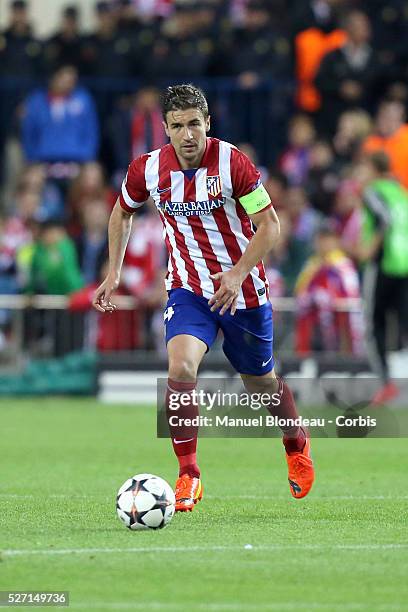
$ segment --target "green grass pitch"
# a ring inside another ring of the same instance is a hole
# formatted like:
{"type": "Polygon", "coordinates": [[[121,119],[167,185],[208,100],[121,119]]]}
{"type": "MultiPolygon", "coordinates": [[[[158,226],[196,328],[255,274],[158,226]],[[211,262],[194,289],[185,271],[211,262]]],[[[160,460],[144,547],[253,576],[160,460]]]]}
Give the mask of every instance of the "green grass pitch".
{"type": "Polygon", "coordinates": [[[167,530],[134,533],[124,528],[115,515],[115,493],[124,480],[137,472],[153,472],[174,483],[177,467],[168,440],[156,440],[154,409],[123,406],[102,406],[92,399],[1,400],[0,551],[0,590],[70,590],[70,609],[97,611],[143,610],[285,611],[408,611],[407,440],[365,439],[361,440],[315,439],[312,444],[318,480],[311,494],[304,501],[290,498],[285,461],[280,440],[232,439],[207,439],[200,442],[200,464],[203,472],[204,498],[193,513],[176,515],[167,530]]]}

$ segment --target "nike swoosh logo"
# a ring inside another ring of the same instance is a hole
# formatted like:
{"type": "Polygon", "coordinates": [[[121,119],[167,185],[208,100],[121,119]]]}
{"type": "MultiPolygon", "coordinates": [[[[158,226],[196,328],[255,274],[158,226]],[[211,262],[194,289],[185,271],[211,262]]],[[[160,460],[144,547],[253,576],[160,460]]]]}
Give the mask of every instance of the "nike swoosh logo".
{"type": "Polygon", "coordinates": [[[262,363],[262,367],[265,367],[272,359],[272,355],[268,360],[262,363]]]}
{"type": "Polygon", "coordinates": [[[178,444],[185,443],[191,441],[195,440],[193,439],[195,438],[189,438],[191,439],[179,440],[173,439],[174,444],[178,444]]]}
{"type": "Polygon", "coordinates": [[[157,193],[160,194],[165,192],[170,191],[171,187],[166,187],[168,188],[162,188],[164,189],[157,188],[157,193]]]}

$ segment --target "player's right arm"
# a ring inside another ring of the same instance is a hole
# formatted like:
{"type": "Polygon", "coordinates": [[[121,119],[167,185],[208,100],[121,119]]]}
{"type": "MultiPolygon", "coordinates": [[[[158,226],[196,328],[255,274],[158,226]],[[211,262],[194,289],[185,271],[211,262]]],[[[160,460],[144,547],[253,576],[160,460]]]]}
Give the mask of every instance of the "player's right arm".
{"type": "Polygon", "coordinates": [[[96,289],[93,300],[93,307],[100,312],[112,312],[117,308],[111,301],[112,294],[119,285],[122,266],[132,226],[132,216],[136,209],[142,205],[149,197],[145,181],[144,172],[147,154],[133,161],[130,165],[126,176],[123,182],[120,195],[117,200],[111,214],[108,229],[109,255],[109,269],[107,277],[100,286],[96,289]]]}
{"type": "Polygon", "coordinates": [[[94,293],[93,306],[100,312],[111,311],[115,310],[116,306],[111,301],[112,294],[117,288],[119,284],[122,265],[132,226],[132,214],[124,210],[121,206],[118,198],[112,211],[109,222],[108,231],[109,253],[109,269],[107,277],[94,293]]]}

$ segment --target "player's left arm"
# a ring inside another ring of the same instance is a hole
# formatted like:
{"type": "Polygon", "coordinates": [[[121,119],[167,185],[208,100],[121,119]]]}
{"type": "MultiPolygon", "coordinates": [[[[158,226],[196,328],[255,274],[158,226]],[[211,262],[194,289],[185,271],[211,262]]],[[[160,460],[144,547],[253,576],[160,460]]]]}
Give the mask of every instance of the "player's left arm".
{"type": "Polygon", "coordinates": [[[211,276],[212,280],[217,280],[221,285],[209,301],[212,311],[220,309],[221,316],[230,308],[233,315],[236,311],[239,292],[241,286],[253,267],[257,265],[269,251],[276,242],[280,232],[279,221],[271,203],[269,195],[261,181],[260,173],[250,159],[239,149],[232,147],[230,163],[233,194],[257,228],[256,232],[250,240],[245,251],[240,258],[228,272],[220,272],[211,276]]]}
{"type": "Polygon", "coordinates": [[[252,269],[255,266],[262,260],[277,242],[280,232],[280,227],[277,215],[273,207],[269,204],[264,209],[254,213],[248,213],[251,220],[257,228],[246,249],[236,264],[228,272],[222,272],[212,275],[211,278],[220,282],[220,287],[209,301],[212,311],[219,309],[222,316],[230,307],[232,315],[236,311],[238,296],[241,285],[252,269]]]}

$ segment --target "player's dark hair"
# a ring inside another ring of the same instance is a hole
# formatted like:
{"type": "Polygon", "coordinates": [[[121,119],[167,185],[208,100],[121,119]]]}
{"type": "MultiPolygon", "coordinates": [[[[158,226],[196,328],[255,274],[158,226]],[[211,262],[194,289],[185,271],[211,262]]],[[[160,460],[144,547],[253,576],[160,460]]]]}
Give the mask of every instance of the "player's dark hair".
{"type": "Polygon", "coordinates": [[[162,114],[165,121],[168,112],[176,110],[185,110],[193,108],[200,110],[206,119],[208,116],[208,104],[204,92],[199,88],[191,84],[183,84],[181,85],[169,86],[160,94],[160,102],[162,114]]]}

